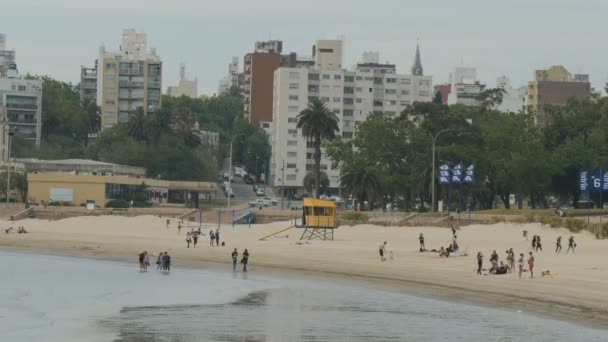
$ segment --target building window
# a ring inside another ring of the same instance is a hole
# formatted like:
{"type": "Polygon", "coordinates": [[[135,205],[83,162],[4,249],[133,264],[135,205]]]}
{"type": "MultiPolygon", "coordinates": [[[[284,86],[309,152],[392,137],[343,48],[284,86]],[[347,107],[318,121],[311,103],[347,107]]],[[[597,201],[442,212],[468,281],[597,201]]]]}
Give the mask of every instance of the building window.
{"type": "Polygon", "coordinates": [[[344,98],[343,103],[347,105],[352,105],[353,103],[353,98],[344,98]]]}
{"type": "Polygon", "coordinates": [[[401,90],[401,95],[410,95],[410,91],[408,90],[401,90]]]}
{"type": "Polygon", "coordinates": [[[395,94],[397,93],[396,89],[385,89],[385,94],[395,94]]]}
{"type": "Polygon", "coordinates": [[[298,106],[288,106],[288,112],[293,113],[297,113],[299,110],[298,106]]]}
{"type": "Polygon", "coordinates": [[[292,101],[298,101],[299,97],[298,95],[289,95],[289,100],[292,101]]]}
{"type": "Polygon", "coordinates": [[[387,78],[386,81],[388,83],[396,83],[397,79],[395,78],[387,78]]]}
{"type": "Polygon", "coordinates": [[[103,115],[106,117],[109,117],[114,118],[116,114],[116,112],[110,111],[105,111],[104,113],[103,111],[103,115]]]}
{"type": "Polygon", "coordinates": [[[115,105],[115,100],[113,99],[106,99],[105,101],[105,105],[115,105]]]}
{"type": "Polygon", "coordinates": [[[306,159],[313,159],[314,156],[313,153],[309,153],[311,152],[307,153],[306,154],[306,159]]]}
{"type": "Polygon", "coordinates": [[[411,79],[407,78],[402,78],[401,81],[402,84],[411,84],[411,79]]]}
{"type": "Polygon", "coordinates": [[[299,73],[297,72],[289,72],[289,79],[299,79],[299,73]]]}
{"type": "Polygon", "coordinates": [[[378,96],[382,96],[384,94],[384,90],[381,88],[374,88],[374,95],[378,96]]]}
{"type": "Polygon", "coordinates": [[[386,111],[385,114],[387,114],[389,116],[393,117],[397,114],[396,113],[395,111],[386,111]]]}
{"type": "Polygon", "coordinates": [[[379,100],[374,100],[373,105],[374,106],[383,106],[383,102],[379,100]]]}
{"type": "Polygon", "coordinates": [[[293,174],[289,174],[287,175],[286,176],[286,180],[291,181],[295,181],[297,176],[293,174]]]}
{"type": "Polygon", "coordinates": [[[297,129],[288,129],[288,134],[293,135],[297,135],[297,129]]]}
{"type": "Polygon", "coordinates": [[[344,87],[344,94],[354,94],[354,88],[352,87],[344,87]]]}
{"type": "Polygon", "coordinates": [[[308,87],[308,91],[311,92],[318,92],[319,90],[319,86],[317,85],[309,85],[308,87]]]}
{"type": "Polygon", "coordinates": [[[344,81],[347,82],[354,82],[354,77],[352,76],[344,76],[344,81]]]}
{"type": "Polygon", "coordinates": [[[289,118],[288,119],[288,123],[297,123],[297,118],[293,117],[289,118]]]}
{"type": "Polygon", "coordinates": [[[409,101],[402,101],[400,102],[401,106],[407,106],[409,105],[409,101]]]}
{"type": "Polygon", "coordinates": [[[288,140],[287,142],[287,146],[296,146],[298,145],[298,141],[296,140],[288,140]]]}
{"type": "Polygon", "coordinates": [[[361,76],[356,76],[356,80],[361,81],[359,80],[363,80],[363,77],[361,76]]]}
{"type": "Polygon", "coordinates": [[[287,157],[290,158],[297,158],[297,152],[287,152],[287,157]]]}
{"type": "Polygon", "coordinates": [[[326,80],[330,79],[330,76],[332,75],[327,74],[323,74],[323,79],[328,79],[326,80]]]}
{"type": "Polygon", "coordinates": [[[429,96],[429,92],[427,91],[420,91],[419,94],[419,96],[424,97],[429,96]]]}
{"type": "Polygon", "coordinates": [[[381,77],[374,77],[374,84],[383,84],[383,78],[381,77]]]}
{"type": "Polygon", "coordinates": [[[115,80],[115,76],[111,75],[106,75],[105,78],[106,80],[111,81],[115,80]]]}
{"type": "Polygon", "coordinates": [[[422,86],[428,86],[429,84],[429,80],[419,80],[419,84],[422,86]]]}
{"type": "Polygon", "coordinates": [[[107,87],[103,89],[104,92],[108,94],[114,94],[116,93],[116,89],[111,87],[107,87]]]}
{"type": "Polygon", "coordinates": [[[353,133],[351,132],[343,132],[343,134],[342,134],[344,139],[351,139],[353,137],[353,133]]]}
{"type": "Polygon", "coordinates": [[[311,80],[319,80],[319,74],[313,73],[309,73],[308,75],[308,79],[311,80]]]}
{"type": "Polygon", "coordinates": [[[333,109],[332,112],[337,115],[341,114],[340,113],[340,109],[333,109]]]}
{"type": "Polygon", "coordinates": [[[353,115],[353,110],[349,110],[345,109],[343,112],[343,116],[348,117],[352,117],[353,115]]]}
{"type": "Polygon", "coordinates": [[[299,83],[290,83],[289,85],[289,89],[296,90],[294,89],[299,89],[299,83]]]}
{"type": "Polygon", "coordinates": [[[120,112],[119,115],[118,121],[121,123],[127,123],[129,120],[129,114],[125,112],[120,112]]]}
{"type": "Polygon", "coordinates": [[[333,97],[333,101],[334,103],[338,103],[341,102],[341,98],[339,97],[333,97]]]}
{"type": "Polygon", "coordinates": [[[336,74],[335,76],[334,74],[334,80],[341,80],[341,75],[336,74]]]}
{"type": "Polygon", "coordinates": [[[18,90],[21,91],[26,91],[26,86],[24,85],[18,85],[18,90]]]}
{"type": "Polygon", "coordinates": [[[294,169],[296,168],[296,164],[294,163],[288,163],[287,165],[286,163],[286,168],[290,169],[294,169]]]}
{"type": "Polygon", "coordinates": [[[357,103],[362,103],[362,99],[360,98],[356,98],[355,101],[357,103]]]}

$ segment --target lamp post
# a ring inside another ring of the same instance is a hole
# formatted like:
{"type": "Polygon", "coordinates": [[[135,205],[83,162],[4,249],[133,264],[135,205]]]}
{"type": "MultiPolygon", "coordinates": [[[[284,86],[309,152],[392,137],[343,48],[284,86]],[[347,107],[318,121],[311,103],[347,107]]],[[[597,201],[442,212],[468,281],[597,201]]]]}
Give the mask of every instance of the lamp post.
{"type": "Polygon", "coordinates": [[[242,132],[241,134],[237,134],[232,136],[230,140],[229,164],[228,178],[228,182],[230,185],[230,190],[227,194],[227,208],[229,209],[231,206],[230,202],[232,193],[231,183],[232,177],[232,152],[234,139],[239,136],[243,136],[244,135],[242,132]]]}
{"type": "Polygon", "coordinates": [[[258,163],[259,157],[256,153],[255,158],[255,174],[254,185],[257,186],[258,170],[258,163]]]}
{"type": "Polygon", "coordinates": [[[6,197],[7,208],[11,207],[10,206],[10,187],[11,155],[11,137],[14,136],[16,129],[14,128],[8,128],[8,150],[7,171],[7,193],[6,191],[7,199],[6,197]]]}
{"type": "Polygon", "coordinates": [[[282,166],[281,170],[282,172],[282,176],[281,183],[282,181],[281,190],[281,211],[285,210],[284,209],[284,193],[285,175],[285,166],[284,159],[282,159],[282,166]]]}

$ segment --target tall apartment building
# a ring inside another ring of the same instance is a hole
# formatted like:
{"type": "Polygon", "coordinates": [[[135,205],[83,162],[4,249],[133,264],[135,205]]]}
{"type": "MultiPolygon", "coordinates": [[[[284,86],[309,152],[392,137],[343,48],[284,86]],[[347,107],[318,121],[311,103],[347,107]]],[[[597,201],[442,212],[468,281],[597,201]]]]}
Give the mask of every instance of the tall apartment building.
{"type": "Polygon", "coordinates": [[[540,127],[547,125],[547,120],[545,110],[545,105],[565,105],[569,99],[574,98],[579,99],[583,99],[589,96],[591,89],[588,75],[580,74],[571,75],[563,66],[559,65],[545,70],[535,70],[534,79],[528,83],[527,98],[527,106],[532,110],[536,111],[536,122],[540,127]]]}
{"type": "Polygon", "coordinates": [[[42,99],[42,81],[33,79],[25,79],[18,72],[14,50],[7,50],[6,45],[6,36],[2,34],[0,37],[0,108],[4,108],[4,113],[8,120],[8,125],[11,129],[15,130],[18,135],[39,145],[41,137],[42,119],[41,103],[42,99]]]}
{"type": "Polygon", "coordinates": [[[527,87],[525,86],[513,88],[511,84],[510,78],[506,76],[497,77],[496,88],[502,88],[504,91],[502,102],[498,107],[497,110],[504,112],[510,112],[517,113],[525,108],[527,87]]]}
{"type": "Polygon", "coordinates": [[[198,94],[198,82],[196,77],[194,80],[188,80],[185,75],[185,64],[181,62],[180,67],[180,78],[179,82],[177,86],[172,86],[168,87],[167,92],[168,95],[174,97],[187,96],[192,98],[196,98],[198,94]]]}
{"type": "Polygon", "coordinates": [[[243,75],[239,71],[239,56],[234,56],[231,62],[228,67],[228,74],[220,80],[218,87],[218,96],[223,94],[227,92],[232,88],[236,88],[241,89],[243,80],[243,75]]]}
{"type": "Polygon", "coordinates": [[[108,51],[104,46],[100,46],[98,61],[96,66],[97,88],[97,105],[101,107],[101,129],[108,129],[118,124],[127,123],[130,115],[136,112],[137,108],[141,107],[146,114],[158,111],[161,103],[162,63],[154,48],[147,50],[147,34],[126,28],[123,32],[121,48],[117,51],[108,51]]]}
{"type": "Polygon", "coordinates": [[[94,68],[89,68],[81,65],[80,91],[80,98],[81,102],[82,102],[88,99],[95,101],[97,100],[97,67],[98,61],[96,61],[94,68]]]}
{"type": "Polygon", "coordinates": [[[455,67],[450,76],[450,90],[447,102],[448,105],[461,104],[468,106],[479,106],[478,95],[485,89],[485,85],[479,82],[476,77],[476,69],[471,67],[455,67]]]}
{"type": "MultiPolygon", "coordinates": [[[[271,138],[272,154],[270,164],[272,185],[279,187],[284,185],[285,193],[292,193],[302,187],[303,180],[307,173],[313,170],[314,160],[313,142],[307,140],[301,136],[301,131],[296,127],[298,114],[307,107],[309,100],[313,98],[321,98],[339,119],[340,130],[337,134],[345,139],[353,139],[357,126],[367,118],[368,114],[374,111],[380,111],[392,116],[396,116],[413,102],[429,102],[432,98],[432,77],[423,75],[420,61],[414,65],[417,75],[397,74],[395,64],[360,63],[351,72],[342,68],[341,41],[319,41],[315,46],[315,66],[306,68],[302,67],[280,67],[274,72],[273,111],[271,138]]],[[[332,168],[331,163],[322,151],[321,168],[329,177],[331,189],[339,187],[339,168],[332,168]]]]}

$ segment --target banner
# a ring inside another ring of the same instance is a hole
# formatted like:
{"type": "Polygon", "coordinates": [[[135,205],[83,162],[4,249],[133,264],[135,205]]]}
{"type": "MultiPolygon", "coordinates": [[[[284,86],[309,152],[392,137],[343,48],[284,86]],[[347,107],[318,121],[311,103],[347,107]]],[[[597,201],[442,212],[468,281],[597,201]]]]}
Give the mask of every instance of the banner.
{"type": "Polygon", "coordinates": [[[594,170],[590,177],[591,183],[591,188],[594,192],[598,192],[602,191],[602,173],[600,168],[594,170]]]}
{"type": "Polygon", "coordinates": [[[603,183],[602,187],[603,191],[608,191],[608,171],[603,174],[603,183]]]}
{"type": "Polygon", "coordinates": [[[462,182],[462,165],[463,164],[459,163],[452,168],[451,181],[452,184],[461,184],[462,182]]]}
{"type": "Polygon", "coordinates": [[[439,184],[442,185],[449,185],[450,183],[450,168],[448,164],[442,164],[438,166],[439,172],[439,184]]]}
{"type": "Polygon", "coordinates": [[[474,177],[474,165],[472,164],[468,166],[465,171],[465,175],[463,181],[461,182],[465,184],[469,184],[473,183],[474,177]]]}
{"type": "Polygon", "coordinates": [[[589,172],[585,171],[581,171],[579,174],[579,190],[582,192],[587,191],[589,187],[589,172]]]}

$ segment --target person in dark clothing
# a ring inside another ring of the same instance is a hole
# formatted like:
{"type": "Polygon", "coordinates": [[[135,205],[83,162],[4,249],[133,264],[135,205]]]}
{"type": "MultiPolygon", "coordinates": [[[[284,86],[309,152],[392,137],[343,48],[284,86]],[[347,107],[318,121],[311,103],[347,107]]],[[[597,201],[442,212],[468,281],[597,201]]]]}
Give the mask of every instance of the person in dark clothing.
{"type": "Polygon", "coordinates": [[[560,236],[559,236],[556,241],[556,249],[555,253],[561,253],[562,248],[561,241],[562,237],[560,236]]]}
{"type": "Polygon", "coordinates": [[[195,231],[192,235],[193,239],[193,247],[197,247],[196,246],[198,242],[198,232],[195,231]]]}
{"type": "Polygon", "coordinates": [[[236,248],[234,248],[234,250],[231,255],[232,259],[233,272],[236,272],[236,268],[238,257],[238,253],[236,248]]]}
{"type": "Polygon", "coordinates": [[[143,252],[139,254],[139,262],[140,270],[143,270],[144,268],[144,264],[145,252],[143,252]]]}
{"type": "Polygon", "coordinates": [[[422,252],[426,250],[425,246],[425,242],[424,237],[422,233],[421,232],[419,237],[420,247],[420,251],[422,252]]]}
{"type": "Polygon", "coordinates": [[[156,264],[157,265],[157,269],[161,269],[162,265],[162,260],[164,253],[162,252],[160,253],[159,253],[156,264]]]}
{"type": "Polygon", "coordinates": [[[171,256],[167,253],[169,252],[165,252],[163,256],[162,262],[163,266],[162,265],[162,270],[166,271],[170,271],[171,256]]]}
{"type": "Polygon", "coordinates": [[[541,253],[542,251],[541,237],[537,235],[536,244],[536,250],[537,252],[540,248],[541,253]]]}
{"type": "Polygon", "coordinates": [[[186,236],[187,248],[189,248],[192,241],[192,236],[191,232],[188,232],[186,236]]]}
{"type": "Polygon", "coordinates": [[[216,230],[215,236],[216,242],[216,246],[220,247],[220,234],[219,230],[220,229],[216,230]]]}
{"type": "Polygon", "coordinates": [[[477,261],[478,267],[477,274],[481,275],[482,268],[483,262],[483,254],[480,252],[478,252],[477,257],[477,261]]]}
{"type": "Polygon", "coordinates": [[[214,245],[215,237],[215,232],[214,234],[213,230],[210,230],[210,246],[213,246],[214,245]]]}
{"type": "Polygon", "coordinates": [[[247,249],[245,249],[242,256],[241,262],[243,265],[243,272],[247,272],[247,267],[249,255],[249,253],[247,249]]]}
{"type": "Polygon", "coordinates": [[[532,250],[536,250],[536,247],[537,237],[535,234],[532,239],[532,250]]]}
{"type": "Polygon", "coordinates": [[[567,255],[571,249],[574,255],[575,252],[576,244],[574,241],[574,238],[575,237],[571,236],[568,241],[569,241],[568,249],[567,250],[567,255]]]}

